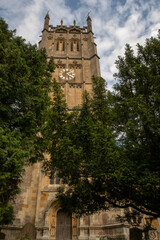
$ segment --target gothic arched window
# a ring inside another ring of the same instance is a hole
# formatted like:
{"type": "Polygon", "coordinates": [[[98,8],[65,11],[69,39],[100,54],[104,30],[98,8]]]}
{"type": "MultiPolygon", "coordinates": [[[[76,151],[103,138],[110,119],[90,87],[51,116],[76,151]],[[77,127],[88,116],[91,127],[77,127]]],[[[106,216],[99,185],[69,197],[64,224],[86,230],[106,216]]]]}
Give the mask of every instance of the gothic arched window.
{"type": "Polygon", "coordinates": [[[57,170],[54,168],[52,168],[50,176],[50,184],[60,184],[59,172],[58,168],[57,170]]]}

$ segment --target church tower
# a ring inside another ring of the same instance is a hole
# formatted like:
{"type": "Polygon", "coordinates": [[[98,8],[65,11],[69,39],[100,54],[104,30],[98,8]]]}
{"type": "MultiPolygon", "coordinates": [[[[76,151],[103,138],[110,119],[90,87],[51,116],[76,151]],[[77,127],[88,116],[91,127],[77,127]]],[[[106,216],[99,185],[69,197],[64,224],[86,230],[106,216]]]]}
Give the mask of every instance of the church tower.
{"type": "Polygon", "coordinates": [[[92,27],[92,21],[89,15],[87,21],[87,26],[81,27],[76,25],[76,21],[74,19],[73,26],[66,27],[61,19],[61,24],[55,27],[49,24],[49,15],[47,14],[45,18],[44,24],[44,28],[42,32],[42,39],[39,44],[39,48],[46,48],[48,57],[53,56],[54,58],[56,68],[53,75],[59,83],[64,91],[66,97],[66,101],[70,110],[72,107],[80,105],[82,102],[82,96],[84,89],[91,93],[92,89],[92,81],[91,79],[93,75],[100,76],[99,58],[97,54],[96,43],[95,45],[93,36],[92,27]]]}
{"type": "MultiPolygon", "coordinates": [[[[121,210],[117,209],[114,209],[108,212],[103,212],[89,216],[84,216],[79,219],[73,215],[75,214],[69,215],[61,211],[61,209],[56,198],[57,189],[60,185],[57,171],[53,173],[54,178],[50,179],[48,176],[44,176],[41,170],[41,163],[36,163],[33,165],[27,167],[25,173],[23,181],[21,184],[21,193],[18,195],[14,205],[15,215],[15,219],[12,225],[3,227],[3,231],[6,235],[6,240],[21,240],[27,233],[30,240],[97,240],[118,239],[129,240],[129,226],[117,221],[117,215],[121,215],[121,210]]],[[[67,105],[70,110],[75,106],[81,105],[83,92],[86,90],[90,93],[92,93],[92,75],[100,76],[99,58],[97,54],[96,43],[95,45],[92,29],[92,21],[89,15],[87,18],[87,26],[80,27],[76,25],[76,21],[74,21],[72,26],[65,26],[62,20],[59,26],[53,26],[49,24],[50,18],[48,12],[44,21],[44,27],[42,33],[42,38],[39,44],[39,48],[45,48],[49,59],[53,55],[56,68],[53,76],[59,83],[65,94],[67,105]]]]}

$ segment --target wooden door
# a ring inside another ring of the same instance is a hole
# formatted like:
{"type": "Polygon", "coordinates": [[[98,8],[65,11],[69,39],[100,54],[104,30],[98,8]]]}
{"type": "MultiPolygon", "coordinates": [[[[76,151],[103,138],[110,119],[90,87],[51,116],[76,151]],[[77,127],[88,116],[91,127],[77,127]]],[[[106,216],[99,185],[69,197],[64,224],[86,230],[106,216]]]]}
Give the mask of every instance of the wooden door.
{"type": "Polygon", "coordinates": [[[59,210],[57,214],[57,218],[56,231],[56,240],[71,240],[72,238],[72,216],[60,210],[59,210]]]}

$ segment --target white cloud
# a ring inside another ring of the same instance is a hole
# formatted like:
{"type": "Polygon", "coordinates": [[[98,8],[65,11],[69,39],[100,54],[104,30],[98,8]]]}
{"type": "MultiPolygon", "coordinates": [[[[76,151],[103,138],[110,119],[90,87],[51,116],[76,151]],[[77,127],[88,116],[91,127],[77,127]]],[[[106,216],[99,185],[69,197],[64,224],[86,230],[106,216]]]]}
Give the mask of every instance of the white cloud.
{"type": "Polygon", "coordinates": [[[84,4],[89,6],[93,8],[94,7],[98,5],[98,0],[80,0],[81,4],[84,4]]]}
{"type": "Polygon", "coordinates": [[[34,0],[32,3],[25,8],[24,17],[23,21],[20,22],[17,28],[17,33],[18,35],[22,35],[26,40],[27,38],[30,42],[34,43],[37,38],[38,31],[41,26],[40,23],[40,13],[43,6],[43,0],[34,0]]]}

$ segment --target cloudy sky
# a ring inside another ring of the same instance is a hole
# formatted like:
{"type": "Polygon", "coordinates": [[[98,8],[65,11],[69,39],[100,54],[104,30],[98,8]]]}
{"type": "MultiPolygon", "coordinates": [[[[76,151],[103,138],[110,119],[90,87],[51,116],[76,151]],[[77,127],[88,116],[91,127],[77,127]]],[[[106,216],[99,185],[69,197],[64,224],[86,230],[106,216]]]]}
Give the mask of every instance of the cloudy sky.
{"type": "Polygon", "coordinates": [[[85,26],[87,14],[90,13],[91,19],[92,17],[93,30],[98,51],[98,55],[100,56],[101,72],[102,76],[107,82],[110,89],[114,82],[113,74],[116,70],[114,63],[118,56],[119,55],[123,55],[125,44],[128,43],[136,50],[136,43],[144,44],[146,38],[153,36],[157,36],[158,29],[160,29],[160,0],[0,0],[0,15],[8,24],[10,29],[17,29],[17,35],[21,35],[29,42],[38,44],[43,26],[44,17],[49,10],[50,17],[50,24],[55,26],[55,25],[60,24],[61,19],[63,19],[63,23],[68,26],[73,24],[73,20],[75,19],[78,26],[85,26]]]}

